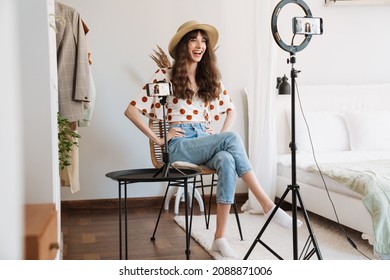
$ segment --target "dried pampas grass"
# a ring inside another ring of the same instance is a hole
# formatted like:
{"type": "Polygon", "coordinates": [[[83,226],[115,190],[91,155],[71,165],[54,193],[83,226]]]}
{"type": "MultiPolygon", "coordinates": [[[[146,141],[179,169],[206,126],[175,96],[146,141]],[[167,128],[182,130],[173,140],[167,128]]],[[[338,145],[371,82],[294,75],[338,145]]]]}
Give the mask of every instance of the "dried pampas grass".
{"type": "Polygon", "coordinates": [[[153,49],[154,53],[149,56],[156,62],[156,63],[159,68],[167,68],[171,67],[171,63],[168,57],[161,47],[157,45],[158,51],[154,50],[153,49]]]}

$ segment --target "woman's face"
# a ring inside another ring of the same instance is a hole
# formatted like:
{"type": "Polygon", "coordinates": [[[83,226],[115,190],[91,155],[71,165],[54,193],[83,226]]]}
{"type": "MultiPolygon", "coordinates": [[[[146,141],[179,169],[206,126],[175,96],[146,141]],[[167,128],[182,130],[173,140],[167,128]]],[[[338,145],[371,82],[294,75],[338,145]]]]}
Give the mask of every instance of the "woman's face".
{"type": "Polygon", "coordinates": [[[194,38],[190,38],[188,44],[188,49],[189,55],[191,62],[199,62],[201,59],[203,55],[206,50],[206,40],[207,40],[205,36],[203,36],[201,32],[198,32],[196,37],[194,38]]]}

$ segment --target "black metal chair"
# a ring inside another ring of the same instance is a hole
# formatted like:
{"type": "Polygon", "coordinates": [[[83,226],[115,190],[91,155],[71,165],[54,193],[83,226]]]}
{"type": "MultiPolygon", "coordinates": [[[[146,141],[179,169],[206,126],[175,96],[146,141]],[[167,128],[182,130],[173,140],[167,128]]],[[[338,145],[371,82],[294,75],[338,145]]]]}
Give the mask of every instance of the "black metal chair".
{"type": "MultiPolygon", "coordinates": [[[[208,208],[206,211],[206,205],[204,202],[204,212],[206,227],[206,229],[209,229],[209,224],[210,220],[212,197],[214,188],[217,182],[217,175],[216,170],[210,169],[202,165],[200,166],[192,164],[187,164],[183,165],[172,163],[172,166],[179,168],[193,168],[199,171],[200,175],[195,178],[194,185],[196,189],[201,188],[202,192],[202,198],[205,203],[205,193],[204,188],[209,187],[210,189],[210,194],[208,204],[208,208]],[[205,183],[204,176],[211,176],[211,180],[209,183],[205,183]]],[[[163,148],[156,144],[151,140],[149,141],[150,147],[150,154],[152,163],[155,168],[160,168],[164,165],[163,158],[163,148]]],[[[149,126],[156,135],[163,138],[165,133],[163,123],[162,121],[154,120],[149,119],[149,126]]],[[[234,211],[240,236],[241,240],[243,240],[243,237],[236,201],[234,201],[233,206],[234,211]]],[[[168,189],[173,185],[170,183],[168,183],[164,198],[164,202],[160,210],[160,214],[165,204],[168,196],[168,189]]],[[[155,232],[156,232],[158,225],[158,220],[155,227],[155,232]]],[[[192,219],[192,210],[191,212],[191,221],[192,219]]],[[[194,197],[191,198],[193,201],[194,197]]]]}

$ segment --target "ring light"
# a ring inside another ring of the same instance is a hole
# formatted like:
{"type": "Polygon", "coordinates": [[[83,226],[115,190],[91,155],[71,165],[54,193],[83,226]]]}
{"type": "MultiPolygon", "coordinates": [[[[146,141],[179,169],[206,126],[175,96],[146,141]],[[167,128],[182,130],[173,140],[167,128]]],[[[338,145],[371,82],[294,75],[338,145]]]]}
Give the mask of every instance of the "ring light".
{"type": "MultiPolygon", "coordinates": [[[[297,76],[298,71],[294,69],[295,59],[295,53],[305,48],[311,40],[312,34],[322,34],[322,21],[319,22],[321,27],[319,31],[313,32],[311,28],[309,28],[302,33],[297,32],[297,27],[295,24],[293,30],[294,34],[303,34],[306,36],[303,42],[299,46],[287,45],[282,41],[277,29],[277,19],[281,9],[287,4],[292,3],[298,4],[304,11],[307,18],[311,20],[314,19],[308,6],[302,0],[282,0],[275,8],[272,17],[272,32],[275,40],[280,47],[284,50],[290,52],[290,60],[287,61],[292,64],[291,73],[291,141],[289,145],[291,152],[291,176],[292,182],[288,186],[270,215],[251,246],[244,258],[246,261],[257,243],[259,243],[267,249],[276,257],[281,260],[283,259],[277,252],[273,250],[260,239],[266,228],[269,224],[274,215],[285,199],[290,191],[292,192],[291,206],[292,210],[293,260],[309,260],[315,253],[318,259],[323,259],[315,237],[310,224],[309,218],[303,204],[299,191],[300,187],[297,183],[296,156],[296,152],[297,148],[295,140],[296,129],[295,128],[295,92],[296,84],[295,79],[297,76]],[[307,228],[310,235],[299,255],[298,238],[297,210],[298,206],[297,202],[299,202],[300,207],[305,219],[307,228]]],[[[284,81],[287,87],[286,90],[290,88],[287,85],[286,78],[284,75],[284,81]]],[[[299,19],[295,16],[294,20],[294,24],[296,19],[299,19]]]]}
{"type": "Polygon", "coordinates": [[[300,0],[282,0],[282,1],[278,3],[273,12],[271,20],[271,26],[272,32],[274,39],[279,46],[280,47],[284,50],[291,53],[295,53],[300,51],[304,49],[309,43],[312,37],[312,35],[305,35],[305,38],[300,45],[296,46],[292,45],[289,45],[283,42],[278,31],[277,26],[277,22],[279,14],[282,8],[286,5],[292,3],[294,3],[298,5],[302,8],[305,13],[306,17],[312,17],[312,14],[309,7],[308,6],[304,1],[300,0]]]}

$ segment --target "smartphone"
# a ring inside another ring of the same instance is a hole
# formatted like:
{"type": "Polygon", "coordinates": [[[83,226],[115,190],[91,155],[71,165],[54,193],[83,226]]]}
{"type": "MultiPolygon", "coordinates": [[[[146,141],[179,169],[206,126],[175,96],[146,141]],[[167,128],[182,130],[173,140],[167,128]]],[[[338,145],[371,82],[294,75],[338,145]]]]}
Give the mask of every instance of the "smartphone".
{"type": "Polygon", "coordinates": [[[159,82],[155,83],[149,83],[146,85],[147,95],[150,96],[157,96],[155,97],[162,96],[167,96],[172,95],[172,84],[169,82],[159,82]]]}
{"type": "Polygon", "coordinates": [[[294,34],[305,35],[321,35],[323,32],[323,22],[322,18],[316,17],[294,17],[293,20],[293,32],[294,34]]]}

